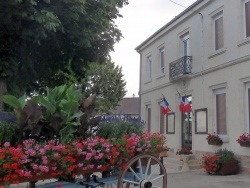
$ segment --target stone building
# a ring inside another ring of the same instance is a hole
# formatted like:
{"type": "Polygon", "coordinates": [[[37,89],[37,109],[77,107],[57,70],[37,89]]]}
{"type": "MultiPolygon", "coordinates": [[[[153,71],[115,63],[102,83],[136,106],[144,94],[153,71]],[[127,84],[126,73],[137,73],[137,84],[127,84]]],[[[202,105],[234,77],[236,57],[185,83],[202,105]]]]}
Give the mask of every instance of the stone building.
{"type": "Polygon", "coordinates": [[[250,0],[198,0],[157,31],[138,46],[137,45],[136,50],[140,55],[140,115],[147,123],[147,128],[152,131],[159,131],[167,135],[167,145],[174,151],[183,147],[190,147],[198,159],[204,152],[213,152],[220,148],[226,148],[232,150],[240,157],[243,171],[250,171],[250,167],[248,163],[250,160],[250,148],[240,146],[236,141],[242,133],[249,133],[250,129],[250,0]],[[179,96],[178,91],[182,97],[187,97],[193,109],[188,113],[184,113],[180,112],[178,106],[179,96]],[[208,133],[215,133],[223,139],[223,146],[214,146],[208,145],[206,138],[208,133]],[[164,95],[172,110],[168,115],[162,115],[160,104],[162,100],[162,95],[164,95]]]}

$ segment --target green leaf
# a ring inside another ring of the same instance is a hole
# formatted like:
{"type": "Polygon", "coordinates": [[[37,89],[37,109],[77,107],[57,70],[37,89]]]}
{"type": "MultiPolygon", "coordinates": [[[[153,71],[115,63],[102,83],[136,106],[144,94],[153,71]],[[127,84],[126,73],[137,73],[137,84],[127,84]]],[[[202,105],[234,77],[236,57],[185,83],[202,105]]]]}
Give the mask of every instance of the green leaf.
{"type": "Polygon", "coordinates": [[[17,108],[22,106],[20,102],[15,96],[9,95],[4,95],[2,98],[3,102],[7,104],[16,109],[17,108]]]}
{"type": "Polygon", "coordinates": [[[80,118],[84,113],[83,114],[80,110],[80,112],[78,112],[74,114],[72,114],[74,115],[70,117],[70,121],[71,121],[75,118],[80,118]]]}
{"type": "Polygon", "coordinates": [[[44,97],[39,99],[38,98],[38,103],[39,103],[43,106],[48,110],[49,110],[52,115],[56,110],[56,107],[45,98],[44,97]]]}
{"type": "Polygon", "coordinates": [[[26,104],[26,95],[24,95],[18,99],[21,105],[22,110],[25,106],[26,104]]]}

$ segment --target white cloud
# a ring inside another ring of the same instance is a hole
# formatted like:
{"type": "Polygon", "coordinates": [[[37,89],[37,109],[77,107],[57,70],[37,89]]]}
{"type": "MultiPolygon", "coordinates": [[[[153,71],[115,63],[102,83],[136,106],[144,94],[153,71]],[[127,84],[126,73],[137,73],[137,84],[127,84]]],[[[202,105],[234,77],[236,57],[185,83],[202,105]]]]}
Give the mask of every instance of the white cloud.
{"type": "MultiPolygon", "coordinates": [[[[123,37],[119,43],[115,44],[114,48],[114,52],[110,53],[113,61],[118,65],[123,66],[123,71],[124,77],[127,83],[126,88],[128,91],[126,97],[130,97],[134,94],[138,97],[139,85],[139,68],[140,58],[138,53],[134,49],[151,35],[158,30],[185,9],[185,8],[175,4],[168,0],[130,0],[130,4],[122,8],[120,12],[123,16],[123,18],[119,18],[115,22],[122,33],[123,37]]],[[[175,2],[187,7],[197,0],[175,0],[175,2]]]]}

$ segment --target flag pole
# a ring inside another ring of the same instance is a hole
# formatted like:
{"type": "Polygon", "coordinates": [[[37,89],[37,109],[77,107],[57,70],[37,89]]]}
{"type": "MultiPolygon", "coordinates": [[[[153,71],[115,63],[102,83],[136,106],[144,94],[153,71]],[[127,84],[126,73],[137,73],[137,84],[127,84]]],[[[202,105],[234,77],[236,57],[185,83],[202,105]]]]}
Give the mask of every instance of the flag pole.
{"type": "MultiPolygon", "coordinates": [[[[162,94],[163,98],[162,102],[163,100],[164,102],[164,98],[166,100],[165,96],[162,94]]],[[[172,111],[172,110],[169,104],[168,102],[168,104],[169,106],[168,106],[171,111],[172,111]]]]}
{"type": "MultiPolygon", "coordinates": [[[[176,90],[179,95],[179,99],[180,97],[182,101],[182,97],[178,90],[176,88],[176,90]]],[[[184,110],[184,109],[182,109],[181,111],[183,114],[184,110]]]]}
{"type": "Polygon", "coordinates": [[[179,97],[182,97],[177,89],[176,90],[179,95],[179,97]]]}

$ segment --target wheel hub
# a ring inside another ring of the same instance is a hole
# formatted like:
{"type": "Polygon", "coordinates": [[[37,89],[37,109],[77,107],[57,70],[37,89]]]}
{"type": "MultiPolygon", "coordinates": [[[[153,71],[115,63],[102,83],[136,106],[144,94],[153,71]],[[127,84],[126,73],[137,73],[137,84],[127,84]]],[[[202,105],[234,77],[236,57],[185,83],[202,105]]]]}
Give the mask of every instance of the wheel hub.
{"type": "Polygon", "coordinates": [[[142,182],[141,180],[140,188],[152,188],[152,183],[150,181],[144,180],[142,182]]]}

